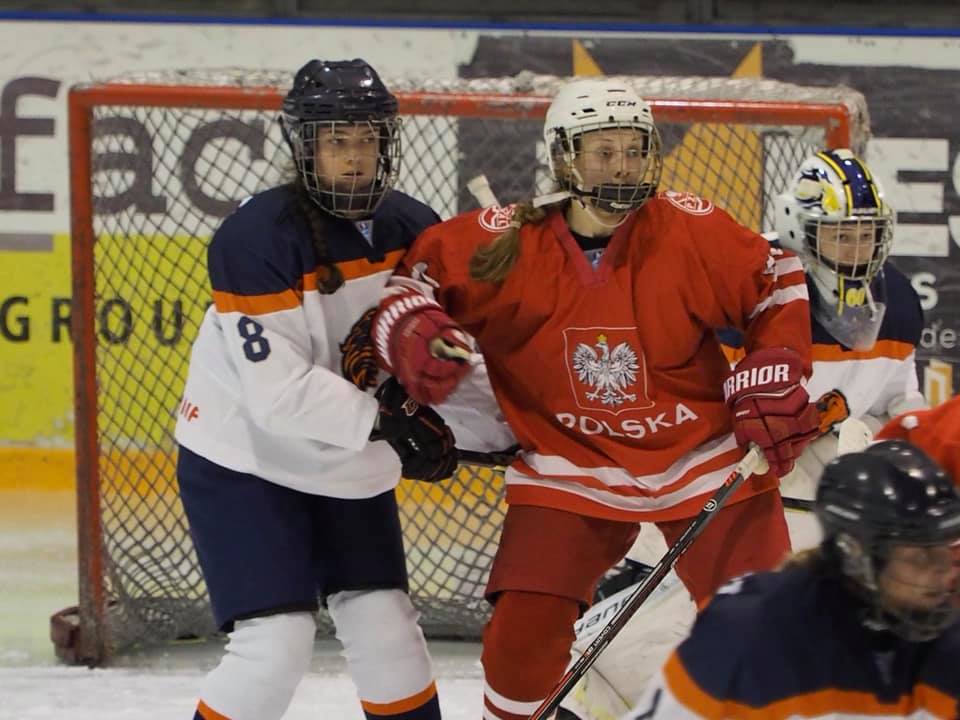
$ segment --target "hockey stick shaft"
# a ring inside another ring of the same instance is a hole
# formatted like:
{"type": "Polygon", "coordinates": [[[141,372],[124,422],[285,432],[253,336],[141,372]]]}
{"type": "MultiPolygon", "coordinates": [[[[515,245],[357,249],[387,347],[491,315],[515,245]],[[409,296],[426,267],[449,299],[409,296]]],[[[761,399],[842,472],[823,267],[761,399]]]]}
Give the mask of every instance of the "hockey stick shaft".
{"type": "Polygon", "coordinates": [[[706,527],[731,494],[735,492],[747,477],[758,471],[765,472],[766,461],[759,447],[752,445],[747,454],[705,504],[700,512],[614,616],[600,632],[531,716],[529,720],[545,720],[555,712],[562,701],[595,662],[599,656],[668,574],[678,559],[706,527]]]}
{"type": "Polygon", "coordinates": [[[460,463],[465,464],[492,467],[505,467],[509,465],[515,457],[519,447],[515,445],[507,448],[501,451],[490,452],[486,452],[457,449],[457,458],[460,463]]]}
{"type": "Polygon", "coordinates": [[[785,509],[811,512],[814,510],[814,501],[805,499],[788,497],[784,496],[782,500],[785,509]]]}

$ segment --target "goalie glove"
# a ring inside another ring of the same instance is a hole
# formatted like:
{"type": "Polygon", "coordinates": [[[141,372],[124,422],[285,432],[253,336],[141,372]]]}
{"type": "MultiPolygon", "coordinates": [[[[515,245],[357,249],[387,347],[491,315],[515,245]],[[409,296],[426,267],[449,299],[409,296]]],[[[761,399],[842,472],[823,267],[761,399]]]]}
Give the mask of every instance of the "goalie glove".
{"type": "Polygon", "coordinates": [[[398,379],[413,399],[424,404],[437,405],[445,401],[470,370],[476,356],[467,336],[436,302],[418,293],[407,293],[393,296],[383,301],[373,323],[373,337],[378,359],[383,367],[398,379]]]}
{"type": "Polygon", "coordinates": [[[453,434],[439,414],[410,397],[397,380],[391,377],[382,384],[375,393],[380,405],[379,412],[371,440],[385,440],[390,444],[400,458],[403,476],[410,479],[434,482],[451,477],[457,466],[457,452],[453,434]]]}
{"type": "Polygon", "coordinates": [[[819,433],[819,415],[802,383],[802,361],[796,352],[786,348],[765,348],[749,354],[728,374],[723,386],[726,403],[732,412],[735,437],[739,445],[746,446],[752,442],[761,447],[773,472],[779,477],[787,475],[804,448],[819,433]]]}

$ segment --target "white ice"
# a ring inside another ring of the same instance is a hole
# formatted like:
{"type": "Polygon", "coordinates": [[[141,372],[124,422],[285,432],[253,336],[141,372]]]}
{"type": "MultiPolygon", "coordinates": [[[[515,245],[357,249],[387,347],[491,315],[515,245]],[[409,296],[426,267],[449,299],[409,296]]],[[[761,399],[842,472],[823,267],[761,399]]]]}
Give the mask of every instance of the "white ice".
{"type": "MultiPolygon", "coordinates": [[[[220,644],[185,644],[123,657],[107,670],[65,666],[57,661],[49,637],[49,615],[77,601],[76,536],[73,493],[10,490],[0,494],[0,720],[62,719],[66,720],[191,720],[203,676],[219,659],[220,644]]],[[[318,641],[312,670],[300,687],[284,720],[362,720],[363,715],[335,641],[318,641]]],[[[482,686],[477,643],[431,643],[445,720],[475,719],[481,714],[482,686]]]]}
{"type": "MultiPolygon", "coordinates": [[[[99,669],[34,664],[0,667],[0,720],[33,720],[59,718],[74,720],[191,720],[204,672],[216,661],[216,649],[211,647],[187,652],[169,651],[139,658],[134,666],[99,669]]],[[[323,641],[318,643],[317,659],[312,670],[299,687],[284,720],[362,720],[363,716],[353,687],[332,644],[323,641]]],[[[445,720],[465,720],[479,717],[482,688],[479,670],[475,665],[478,647],[469,645],[456,649],[438,648],[435,653],[441,706],[445,720]],[[471,658],[463,657],[464,649],[471,658]]]]}
{"type": "MultiPolygon", "coordinates": [[[[66,719],[71,720],[188,720],[192,717],[202,676],[219,660],[219,644],[184,644],[118,659],[114,666],[106,669],[67,667],[56,660],[48,635],[49,614],[77,602],[75,510],[72,494],[61,492],[6,491],[0,497],[0,720],[66,719]]],[[[334,641],[319,641],[311,671],[299,688],[285,720],[362,720],[363,715],[334,641]]],[[[445,720],[478,719],[483,698],[478,644],[431,642],[445,720]]],[[[812,518],[791,515],[792,534],[806,536],[800,545],[812,544],[812,518]],[[798,534],[796,520],[807,526],[798,534]]],[[[653,673],[653,665],[633,672],[653,673]]],[[[662,647],[660,655],[665,656],[670,648],[662,647]]],[[[670,617],[661,618],[669,626],[670,617]]]]}

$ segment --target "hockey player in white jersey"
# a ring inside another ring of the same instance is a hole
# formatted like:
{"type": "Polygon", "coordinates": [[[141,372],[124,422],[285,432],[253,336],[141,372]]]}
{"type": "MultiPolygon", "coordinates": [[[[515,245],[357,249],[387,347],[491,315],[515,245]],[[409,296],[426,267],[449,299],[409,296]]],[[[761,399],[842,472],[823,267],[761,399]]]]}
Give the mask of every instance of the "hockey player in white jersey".
{"type": "MultiPolygon", "coordinates": [[[[793,471],[780,480],[783,495],[810,501],[824,465],[837,455],[837,427],[846,417],[860,418],[875,432],[892,416],[926,405],[919,390],[915,354],[924,323],[920,302],[908,279],[888,261],[894,230],[894,213],[867,165],[848,149],[820,151],[803,161],[789,189],[776,199],[776,233],[766,237],[799,254],[804,264],[811,306],[813,374],[806,385],[811,398],[818,399],[822,434],[805,449],[793,471]]],[[[655,605],[645,606],[620,634],[564,704],[560,717],[605,720],[618,717],[642,689],[646,680],[670,647],[681,639],[692,623],[696,610],[673,575],[669,575],[655,605]]],[[[600,594],[608,596],[641,577],[646,565],[655,563],[667,548],[657,529],[646,526],[617,574],[610,577],[600,594]]],[[[794,549],[815,546],[821,535],[812,513],[792,511],[786,514],[794,549]]],[[[741,343],[736,333],[722,335],[725,345],[735,348],[741,343]]],[[[605,602],[609,607],[622,601],[628,590],[605,602]]],[[[585,648],[590,639],[583,637],[575,647],[585,648]]]]}
{"type": "Polygon", "coordinates": [[[909,281],[888,259],[893,240],[894,214],[866,164],[847,149],[820,152],[803,162],[790,192],[779,196],[776,206],[778,242],[802,255],[811,288],[814,372],[807,385],[811,398],[818,398],[823,435],[809,446],[792,473],[782,481],[784,495],[811,498],[824,464],[836,456],[836,433],[828,431],[848,416],[862,420],[875,432],[893,416],[927,405],[918,387],[916,350],[924,324],[919,298],[909,281]]]}
{"type": "Polygon", "coordinates": [[[377,301],[392,270],[418,233],[439,219],[429,207],[393,189],[400,164],[398,102],[364,61],[311,61],[298,71],[279,118],[296,165],[296,179],[246,200],[216,231],[207,255],[213,298],[194,345],[176,432],[180,491],[218,625],[230,635],[224,656],[203,684],[194,720],[279,720],[311,660],[319,597],[328,608],[367,719],[439,720],[440,714],[433,672],[417,616],[408,596],[404,550],[394,490],[400,476],[431,481],[449,477],[456,465],[453,436],[437,413],[413,402],[396,382],[368,372],[347,341],[377,301]]]}

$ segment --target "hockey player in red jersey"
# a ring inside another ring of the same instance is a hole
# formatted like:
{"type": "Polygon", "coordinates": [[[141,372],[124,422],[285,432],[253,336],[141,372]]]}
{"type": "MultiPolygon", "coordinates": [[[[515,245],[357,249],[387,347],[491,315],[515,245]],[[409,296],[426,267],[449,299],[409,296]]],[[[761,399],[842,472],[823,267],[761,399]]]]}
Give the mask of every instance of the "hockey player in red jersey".
{"type": "MultiPolygon", "coordinates": [[[[924,407],[925,401],[919,390],[915,357],[924,323],[919,297],[906,277],[887,259],[894,239],[894,213],[868,164],[846,148],[819,151],[802,161],[790,185],[775,200],[776,233],[765,237],[797,253],[804,264],[810,296],[813,372],[805,386],[821,412],[821,435],[809,444],[796,463],[794,470],[781,480],[782,496],[812,500],[825,464],[838,455],[839,423],[852,416],[876,432],[892,415],[924,407]]],[[[619,716],[639,697],[655,669],[692,626],[696,609],[674,581],[672,596],[662,595],[655,610],[646,606],[619,635],[564,703],[573,716],[586,720],[619,716]],[[667,637],[659,644],[649,642],[656,634],[667,637]],[[670,614],[671,622],[663,623],[664,612],[670,614]],[[663,657],[655,656],[659,646],[663,657]]],[[[640,581],[635,575],[662,553],[662,540],[645,528],[618,572],[608,574],[597,593],[610,596],[612,591],[640,581]]],[[[815,516],[808,512],[787,512],[788,525],[794,548],[816,547],[822,537],[815,516]]],[[[721,341],[730,349],[743,346],[739,331],[720,332],[721,341]]],[[[575,642],[574,651],[590,642],[586,637],[575,642]]]]}
{"type": "Polygon", "coordinates": [[[898,439],[908,441],[918,446],[937,460],[960,486],[960,394],[933,408],[903,413],[889,421],[876,435],[877,439],[898,439]]]}
{"type": "Polygon", "coordinates": [[[844,454],[824,467],[814,506],[825,536],[819,547],[793,557],[781,571],[739,577],[720,590],[696,621],[692,633],[673,653],[626,720],[650,720],[822,718],[836,720],[871,717],[955,720],[960,714],[960,498],[952,480],[934,460],[908,441],[880,441],[863,451],[844,454]]]}
{"type": "Polygon", "coordinates": [[[397,271],[373,324],[373,339],[382,363],[421,402],[440,403],[470,371],[472,352],[482,352],[497,401],[524,451],[506,473],[508,512],[486,592],[495,609],[484,634],[485,718],[512,720],[529,716],[560,677],[568,661],[575,618],[590,602],[596,580],[631,547],[640,520],[655,521],[670,541],[677,537],[754,441],[765,450],[772,472],[748,481],[680,561],[676,569],[693,595],[701,601],[732,575],[778,565],[790,547],[776,485],[814,432],[817,418],[802,384],[811,367],[807,295],[801,264],[792,254],[777,250],[707,201],[683,192],[657,192],[662,159],[660,140],[649,107],[629,86],[615,80],[587,79],[563,87],[548,110],[544,134],[559,192],[538,202],[467,213],[423,232],[397,271]],[[731,375],[713,331],[731,324],[745,331],[749,354],[731,375]]]}
{"type": "Polygon", "coordinates": [[[312,658],[319,598],[327,605],[367,720],[440,720],[440,709],[430,660],[410,597],[400,523],[394,490],[401,476],[429,481],[449,477],[456,465],[452,434],[433,410],[414,404],[394,380],[378,385],[377,366],[366,367],[355,343],[395,265],[421,229],[439,220],[430,208],[393,188],[400,160],[397,101],[367,62],[313,60],[299,70],[283,103],[281,124],[297,167],[296,179],[251,196],[223,221],[210,243],[207,260],[213,299],[192,350],[184,401],[197,412],[180,413],[176,430],[180,493],[209,593],[216,625],[229,634],[224,657],[205,679],[194,720],[280,720],[312,658]]]}

